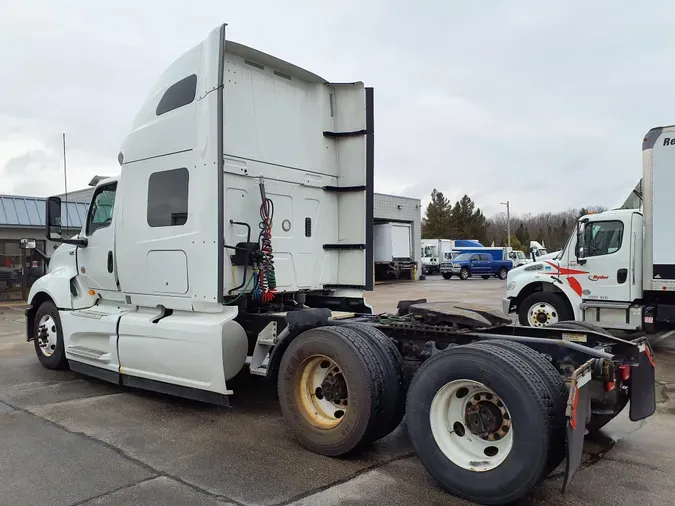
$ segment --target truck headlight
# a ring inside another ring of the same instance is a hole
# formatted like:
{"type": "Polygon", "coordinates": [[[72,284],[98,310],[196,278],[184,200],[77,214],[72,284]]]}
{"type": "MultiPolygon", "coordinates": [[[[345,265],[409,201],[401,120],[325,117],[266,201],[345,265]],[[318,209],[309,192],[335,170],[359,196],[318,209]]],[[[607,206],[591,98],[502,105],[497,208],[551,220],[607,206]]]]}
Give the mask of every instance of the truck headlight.
{"type": "Polygon", "coordinates": [[[515,289],[516,285],[516,282],[514,281],[512,281],[507,284],[507,291],[511,291],[511,290],[515,289]]]}

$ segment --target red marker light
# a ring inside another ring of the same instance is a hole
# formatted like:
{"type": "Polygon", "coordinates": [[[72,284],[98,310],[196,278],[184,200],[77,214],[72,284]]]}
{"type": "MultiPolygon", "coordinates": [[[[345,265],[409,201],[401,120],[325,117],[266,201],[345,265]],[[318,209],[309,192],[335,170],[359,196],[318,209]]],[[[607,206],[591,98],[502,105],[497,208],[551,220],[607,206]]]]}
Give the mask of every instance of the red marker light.
{"type": "Polygon", "coordinates": [[[623,382],[627,381],[630,377],[631,373],[631,370],[629,365],[622,365],[619,367],[620,371],[620,376],[623,382]]]}

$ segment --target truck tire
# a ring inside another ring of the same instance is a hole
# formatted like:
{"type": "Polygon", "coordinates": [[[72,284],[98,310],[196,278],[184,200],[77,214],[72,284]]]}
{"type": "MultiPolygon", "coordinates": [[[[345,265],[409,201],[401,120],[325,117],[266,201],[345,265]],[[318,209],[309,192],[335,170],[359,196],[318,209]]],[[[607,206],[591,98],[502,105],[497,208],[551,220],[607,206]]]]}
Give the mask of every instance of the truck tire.
{"type": "Polygon", "coordinates": [[[462,267],[459,274],[459,278],[462,280],[467,280],[470,276],[471,275],[469,269],[465,267],[462,267]]]}
{"type": "Polygon", "coordinates": [[[370,340],[379,353],[381,361],[385,368],[385,404],[382,415],[382,420],[377,423],[377,428],[374,433],[372,441],[385,437],[398,427],[405,413],[405,389],[403,371],[403,359],[399,350],[392,340],[379,330],[371,325],[360,323],[346,325],[347,327],[356,331],[364,338],[370,340]]]}
{"type": "Polygon", "coordinates": [[[554,293],[541,291],[532,293],[528,296],[520,303],[518,313],[519,319],[519,323],[524,326],[544,327],[558,322],[559,321],[571,320],[572,314],[565,301],[562,297],[554,293]]]}
{"type": "Polygon", "coordinates": [[[52,301],[46,301],[41,304],[36,312],[33,325],[34,344],[36,353],[40,362],[45,368],[54,370],[67,368],[68,363],[65,355],[65,351],[62,327],[58,310],[52,301]]]}
{"type": "Polygon", "coordinates": [[[508,272],[506,268],[502,267],[498,272],[497,277],[501,280],[506,280],[508,275],[508,272]]]}
{"type": "Polygon", "coordinates": [[[409,434],[417,455],[430,474],[444,489],[457,496],[482,504],[504,504],[516,501],[529,492],[542,478],[548,460],[549,442],[554,432],[555,419],[552,401],[542,379],[526,360],[509,350],[493,346],[464,345],[454,347],[433,356],[420,367],[408,391],[406,416],[409,434]],[[487,431],[478,436],[468,428],[481,425],[487,431]],[[474,411],[474,417],[468,418],[467,408],[474,411]]]}
{"type": "Polygon", "coordinates": [[[552,412],[555,419],[553,426],[554,430],[549,442],[549,455],[542,480],[558,467],[565,457],[566,425],[566,408],[569,391],[559,372],[555,367],[545,356],[523,344],[505,340],[486,340],[472,343],[477,346],[493,346],[508,350],[526,360],[544,382],[553,403],[552,412]]]}
{"type": "Polygon", "coordinates": [[[447,280],[451,279],[452,278],[452,274],[450,273],[442,273],[443,278],[447,280]]]}
{"type": "Polygon", "coordinates": [[[386,372],[375,345],[354,330],[341,326],[328,326],[307,330],[292,340],[281,359],[277,386],[281,411],[290,429],[301,444],[313,452],[327,456],[340,456],[354,451],[373,440],[385,406],[385,390],[386,372]]]}

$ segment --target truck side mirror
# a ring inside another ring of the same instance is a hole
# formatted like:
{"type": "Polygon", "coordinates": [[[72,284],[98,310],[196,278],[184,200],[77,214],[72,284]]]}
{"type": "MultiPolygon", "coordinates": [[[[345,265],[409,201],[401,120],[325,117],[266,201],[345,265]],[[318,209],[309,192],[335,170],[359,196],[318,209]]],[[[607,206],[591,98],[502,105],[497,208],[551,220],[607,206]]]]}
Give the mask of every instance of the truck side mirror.
{"type": "Polygon", "coordinates": [[[46,205],[46,238],[53,241],[60,241],[62,237],[61,210],[61,199],[58,197],[48,197],[46,205]]]}
{"type": "Polygon", "coordinates": [[[34,239],[22,238],[19,245],[20,249],[27,250],[32,250],[36,249],[37,245],[36,240],[34,239]]]}
{"type": "Polygon", "coordinates": [[[586,261],[586,250],[585,239],[586,221],[579,221],[577,224],[576,242],[575,251],[575,255],[578,263],[583,265],[586,261]]]}

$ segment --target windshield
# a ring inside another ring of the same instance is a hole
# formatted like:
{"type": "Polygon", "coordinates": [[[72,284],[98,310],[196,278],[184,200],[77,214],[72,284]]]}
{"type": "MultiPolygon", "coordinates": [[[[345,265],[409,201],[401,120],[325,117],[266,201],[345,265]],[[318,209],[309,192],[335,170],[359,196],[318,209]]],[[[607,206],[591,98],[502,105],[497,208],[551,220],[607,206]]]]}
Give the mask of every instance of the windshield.
{"type": "Polygon", "coordinates": [[[523,252],[521,251],[517,251],[515,252],[518,259],[525,259],[525,256],[523,252]]]}
{"type": "Polygon", "coordinates": [[[464,253],[455,257],[453,260],[462,261],[468,261],[472,255],[471,253],[464,253]]]}
{"type": "Polygon", "coordinates": [[[423,257],[428,258],[437,256],[437,247],[433,246],[424,246],[423,249],[423,257]]]}

